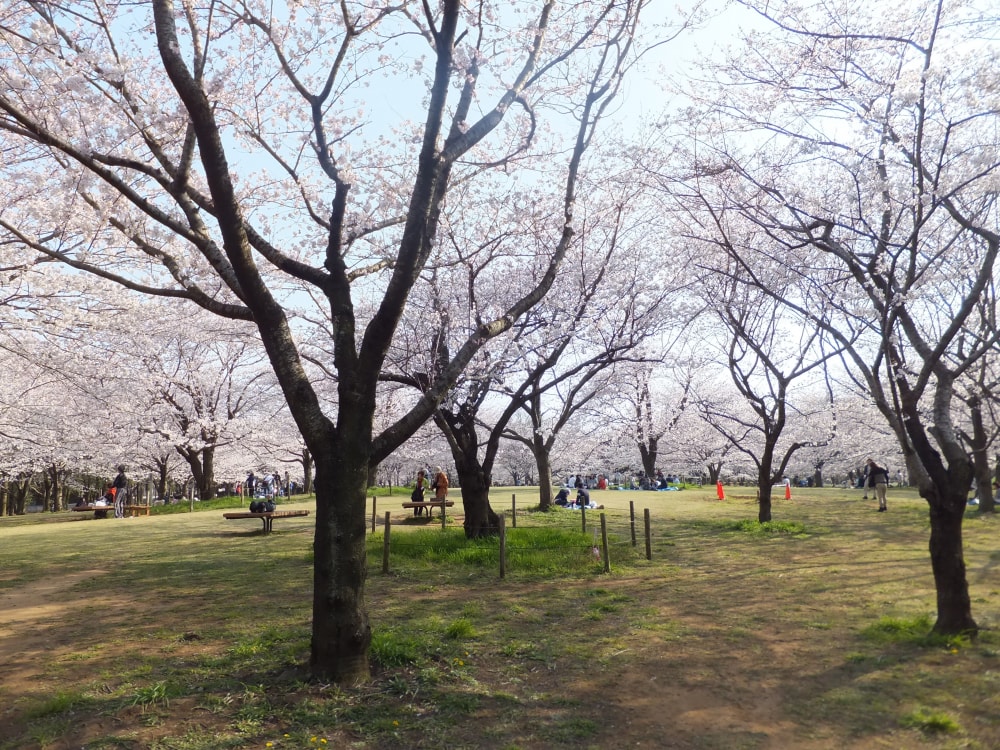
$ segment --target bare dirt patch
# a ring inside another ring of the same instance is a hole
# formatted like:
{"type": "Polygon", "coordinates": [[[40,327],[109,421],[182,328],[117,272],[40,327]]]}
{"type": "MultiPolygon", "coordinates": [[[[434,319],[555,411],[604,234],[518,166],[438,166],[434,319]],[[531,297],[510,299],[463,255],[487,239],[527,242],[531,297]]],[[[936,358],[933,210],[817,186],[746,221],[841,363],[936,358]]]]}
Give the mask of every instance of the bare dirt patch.
{"type": "Polygon", "coordinates": [[[13,589],[0,589],[0,685],[15,695],[29,693],[32,685],[37,684],[46,660],[79,650],[79,639],[100,638],[99,634],[89,634],[83,612],[93,607],[108,609],[118,607],[123,608],[129,604],[115,597],[102,594],[81,596],[72,590],[80,583],[103,575],[103,570],[88,570],[32,581],[13,589]]]}

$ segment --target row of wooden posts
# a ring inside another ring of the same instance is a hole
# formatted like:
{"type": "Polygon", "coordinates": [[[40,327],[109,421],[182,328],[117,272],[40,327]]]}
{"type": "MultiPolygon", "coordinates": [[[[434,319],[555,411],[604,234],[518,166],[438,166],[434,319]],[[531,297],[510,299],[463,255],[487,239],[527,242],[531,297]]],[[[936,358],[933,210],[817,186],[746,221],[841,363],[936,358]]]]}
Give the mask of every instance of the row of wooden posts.
{"type": "MultiPolygon", "coordinates": [[[[499,544],[499,555],[500,577],[505,577],[506,567],[506,513],[500,513],[499,544]]],[[[385,511],[384,519],[383,560],[382,573],[389,574],[389,563],[391,520],[391,512],[385,511]]],[[[602,512],[600,516],[602,544],[601,548],[604,572],[610,572],[610,565],[606,515],[602,512]]],[[[644,517],[645,554],[647,560],[651,560],[651,521],[649,508],[644,508],[644,517]]],[[[637,547],[635,501],[629,501],[630,515],[631,545],[637,547]]],[[[376,532],[377,518],[377,498],[372,496],[372,519],[371,523],[372,533],[376,532]]],[[[516,495],[512,494],[511,521],[512,529],[517,527],[516,502],[516,495]]],[[[586,509],[580,508],[581,522],[583,534],[587,531],[586,509]]],[[[446,529],[446,507],[441,506],[441,528],[446,529]]]]}

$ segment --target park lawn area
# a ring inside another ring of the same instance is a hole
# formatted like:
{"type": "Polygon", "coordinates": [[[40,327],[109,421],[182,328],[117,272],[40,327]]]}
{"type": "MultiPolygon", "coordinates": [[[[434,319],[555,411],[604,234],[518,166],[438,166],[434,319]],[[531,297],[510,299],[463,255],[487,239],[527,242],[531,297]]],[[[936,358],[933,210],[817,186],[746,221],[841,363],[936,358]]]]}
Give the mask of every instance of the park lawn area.
{"type": "MultiPolygon", "coordinates": [[[[926,506],[912,490],[890,489],[888,513],[881,514],[854,489],[795,489],[791,501],[776,493],[773,524],[758,526],[752,489],[727,488],[727,501],[717,501],[714,487],[673,492],[592,492],[593,501],[604,504],[610,539],[610,574],[592,549],[600,546],[600,511],[588,511],[584,533],[578,511],[531,512],[537,488],[498,488],[491,497],[495,510],[508,510],[516,493],[517,529],[508,522],[508,571],[499,579],[495,539],[471,545],[462,539],[460,496],[443,532],[438,519],[415,519],[400,507],[406,496],[378,497],[369,552],[368,605],[373,626],[373,681],[353,688],[308,681],[312,516],[275,521],[274,532],[264,537],[256,520],[224,521],[220,510],[97,521],[72,512],[0,521],[0,748],[137,748],[189,750],[215,748],[652,748],[741,749],[1000,748],[1000,552],[996,551],[1000,520],[970,508],[965,527],[966,563],[974,614],[983,631],[977,639],[928,637],[935,610],[926,506]],[[382,573],[383,513],[392,516],[390,573],[382,573]],[[642,513],[649,508],[652,560],[646,560],[642,513]],[[637,546],[631,546],[630,501],[636,512],[637,546]]],[[[280,507],[313,509],[306,498],[280,507]]]]}

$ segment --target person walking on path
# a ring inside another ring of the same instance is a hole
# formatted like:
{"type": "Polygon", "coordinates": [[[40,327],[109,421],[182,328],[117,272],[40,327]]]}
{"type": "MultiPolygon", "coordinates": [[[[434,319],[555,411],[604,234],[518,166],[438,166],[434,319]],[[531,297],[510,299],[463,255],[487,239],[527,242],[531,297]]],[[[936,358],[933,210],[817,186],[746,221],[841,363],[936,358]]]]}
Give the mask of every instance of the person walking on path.
{"type": "Polygon", "coordinates": [[[878,512],[884,512],[887,510],[886,499],[886,494],[889,478],[888,470],[877,464],[873,459],[869,458],[866,463],[867,472],[867,486],[873,488],[875,497],[879,502],[878,512]]]}

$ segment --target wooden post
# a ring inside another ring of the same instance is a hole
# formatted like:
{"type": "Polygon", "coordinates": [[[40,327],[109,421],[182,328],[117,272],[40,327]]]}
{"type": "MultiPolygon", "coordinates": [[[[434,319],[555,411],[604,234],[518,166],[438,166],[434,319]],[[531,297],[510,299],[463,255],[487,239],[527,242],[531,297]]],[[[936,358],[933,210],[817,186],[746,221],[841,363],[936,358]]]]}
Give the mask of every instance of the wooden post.
{"type": "Polygon", "coordinates": [[[629,504],[630,506],[630,513],[631,535],[631,542],[633,547],[637,545],[634,501],[630,500],[629,504]]]}
{"type": "Polygon", "coordinates": [[[602,513],[600,514],[601,524],[602,550],[603,558],[604,572],[609,574],[610,570],[609,550],[606,520],[606,515],[602,513]]]}
{"type": "MultiPolygon", "coordinates": [[[[377,502],[376,496],[372,496],[372,501],[373,505],[372,510],[372,520],[371,533],[375,534],[376,528],[377,512],[376,508],[377,502]]],[[[388,512],[386,515],[388,516],[388,512]]]]}
{"type": "Polygon", "coordinates": [[[390,516],[390,512],[386,510],[385,515],[384,537],[383,546],[383,555],[382,570],[383,574],[389,574],[389,568],[390,534],[391,525],[390,516]]]}
{"type": "Polygon", "coordinates": [[[506,521],[505,514],[501,513],[499,516],[499,563],[500,569],[499,574],[501,579],[505,578],[506,564],[506,521]]]}
{"type": "Polygon", "coordinates": [[[646,559],[651,561],[651,529],[650,512],[647,507],[644,511],[645,535],[646,559]]]}
{"type": "Polygon", "coordinates": [[[586,508],[581,504],[581,513],[582,531],[585,535],[587,529],[586,526],[586,508]]]}
{"type": "Polygon", "coordinates": [[[517,524],[516,507],[516,494],[512,493],[512,528],[516,528],[517,524]]]}

